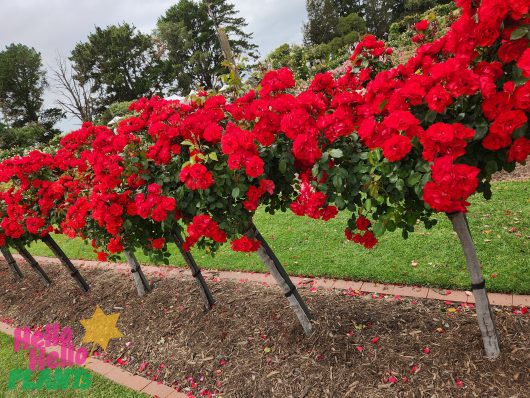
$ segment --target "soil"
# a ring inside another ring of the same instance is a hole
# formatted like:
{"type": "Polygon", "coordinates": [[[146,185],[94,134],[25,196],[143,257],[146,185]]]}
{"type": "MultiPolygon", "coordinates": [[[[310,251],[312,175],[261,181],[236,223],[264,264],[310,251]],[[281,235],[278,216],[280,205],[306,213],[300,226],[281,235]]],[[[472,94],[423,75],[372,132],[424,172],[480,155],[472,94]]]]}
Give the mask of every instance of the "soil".
{"type": "Polygon", "coordinates": [[[530,180],[530,159],[525,165],[518,164],[513,172],[509,173],[505,171],[500,172],[496,173],[493,177],[493,181],[519,181],[530,180]]]}
{"type": "Polygon", "coordinates": [[[492,362],[483,357],[482,344],[474,309],[463,304],[376,295],[361,295],[357,292],[316,290],[307,286],[301,290],[315,317],[315,333],[307,338],[278,288],[247,282],[209,281],[217,303],[213,310],[205,313],[194,281],[187,277],[162,273],[148,276],[156,289],[143,298],[138,298],[129,272],[106,269],[79,268],[93,289],[87,294],[81,293],[65,269],[51,263],[42,265],[56,283],[54,287],[45,289],[28,267],[23,266],[27,278],[20,282],[13,282],[5,262],[0,262],[0,319],[17,325],[37,327],[54,321],[73,328],[76,344],[82,339],[83,331],[79,321],[91,317],[97,304],[107,313],[121,313],[118,325],[125,337],[112,341],[100,358],[120,365],[132,372],[156,379],[199,397],[218,391],[217,397],[280,397],[312,398],[333,397],[526,397],[530,383],[530,314],[520,309],[495,309],[498,330],[502,340],[502,357],[492,362]]]}

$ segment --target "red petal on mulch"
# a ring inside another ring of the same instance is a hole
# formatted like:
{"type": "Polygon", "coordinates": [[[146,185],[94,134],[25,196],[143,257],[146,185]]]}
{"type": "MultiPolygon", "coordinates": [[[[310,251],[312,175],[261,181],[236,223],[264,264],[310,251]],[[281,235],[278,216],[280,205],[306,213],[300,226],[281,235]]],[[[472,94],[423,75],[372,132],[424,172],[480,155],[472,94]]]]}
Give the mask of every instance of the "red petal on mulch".
{"type": "Polygon", "coordinates": [[[392,376],[391,375],[388,379],[388,382],[391,384],[393,384],[397,382],[397,381],[396,377],[392,376]]]}
{"type": "Polygon", "coordinates": [[[357,351],[362,352],[363,352],[364,349],[363,346],[358,346],[356,347],[357,351]]]}
{"type": "Polygon", "coordinates": [[[430,349],[427,347],[426,346],[423,350],[424,355],[425,354],[429,354],[430,353],[430,349]]]}
{"type": "Polygon", "coordinates": [[[379,337],[375,337],[370,340],[370,341],[372,344],[376,344],[380,339],[379,337]]]}
{"type": "Polygon", "coordinates": [[[142,362],[141,364],[140,362],[139,368],[138,366],[137,372],[140,373],[144,372],[147,367],[150,364],[147,362],[142,362]]]}
{"type": "Polygon", "coordinates": [[[458,379],[455,380],[455,385],[460,388],[463,388],[465,386],[462,380],[458,379]]]}

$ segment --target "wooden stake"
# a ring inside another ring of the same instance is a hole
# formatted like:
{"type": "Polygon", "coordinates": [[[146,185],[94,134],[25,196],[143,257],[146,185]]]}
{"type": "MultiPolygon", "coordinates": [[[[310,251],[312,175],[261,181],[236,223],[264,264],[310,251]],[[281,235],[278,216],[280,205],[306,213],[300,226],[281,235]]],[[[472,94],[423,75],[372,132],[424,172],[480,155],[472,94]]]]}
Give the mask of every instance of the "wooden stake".
{"type": "Polygon", "coordinates": [[[138,295],[141,297],[152,290],[141,268],[141,266],[132,252],[126,251],[124,253],[127,260],[131,268],[131,272],[137,289],[138,295]]]}
{"type": "Polygon", "coordinates": [[[258,240],[261,244],[261,246],[257,253],[260,258],[271,274],[288,300],[299,321],[303,328],[306,335],[311,335],[313,329],[311,322],[312,316],[308,308],[280,262],[262,235],[261,235],[254,224],[246,234],[249,238],[258,240]]]}
{"type": "Polygon", "coordinates": [[[89,285],[81,275],[78,270],[50,235],[44,236],[42,240],[50,249],[63,265],[67,267],[70,272],[71,276],[75,279],[79,286],[84,292],[88,292],[90,289],[89,285]]]}
{"type": "Polygon", "coordinates": [[[225,59],[230,64],[230,68],[234,74],[234,78],[238,81],[240,80],[239,72],[237,67],[233,53],[226,30],[222,27],[218,27],[217,29],[219,40],[225,59]]]}
{"type": "Polygon", "coordinates": [[[18,281],[24,277],[23,274],[18,266],[18,265],[12,255],[7,246],[2,246],[0,249],[1,252],[5,258],[11,271],[12,271],[14,278],[14,279],[18,281]]]}
{"type": "Polygon", "coordinates": [[[468,271],[470,275],[472,284],[472,290],[475,300],[476,311],[481,332],[486,356],[490,359],[497,359],[500,355],[499,340],[493,315],[490,305],[481,268],[465,214],[461,213],[447,214],[459,238],[461,243],[466,260],[468,271]]]}
{"type": "Polygon", "coordinates": [[[192,275],[195,279],[199,287],[201,296],[203,297],[204,303],[206,310],[210,310],[215,302],[211,293],[205,281],[200,269],[194,259],[191,253],[183,249],[184,240],[178,231],[173,233],[173,238],[181,254],[192,271],[192,275]]]}
{"type": "Polygon", "coordinates": [[[42,281],[46,286],[50,286],[52,284],[51,280],[45,271],[41,267],[40,265],[28,251],[20,244],[16,242],[15,247],[19,253],[38,275],[42,281]]]}

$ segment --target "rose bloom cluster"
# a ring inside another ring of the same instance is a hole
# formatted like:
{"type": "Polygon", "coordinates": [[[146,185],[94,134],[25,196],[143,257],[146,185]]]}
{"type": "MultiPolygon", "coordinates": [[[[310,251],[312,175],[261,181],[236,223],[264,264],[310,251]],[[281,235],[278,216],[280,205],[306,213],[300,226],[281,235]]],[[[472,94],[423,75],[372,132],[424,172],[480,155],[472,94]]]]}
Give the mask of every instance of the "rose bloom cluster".
{"type": "Polygon", "coordinates": [[[185,102],[158,98],[140,99],[129,107],[136,115],[120,121],[115,131],[88,123],[63,138],[55,156],[36,152],[0,163],[0,244],[37,239],[53,231],[90,241],[100,258],[135,248],[163,252],[174,231],[185,232],[185,250],[195,245],[213,250],[230,239],[232,250],[247,252],[259,250],[259,242],[246,236],[255,211],[261,206],[272,213],[290,208],[296,215],[327,221],[346,209],[353,214],[345,233],[347,239],[372,249],[385,228],[412,231],[417,219],[428,220],[432,212],[467,212],[469,196],[478,191],[486,193],[492,172],[513,169],[516,162],[525,162],[529,154],[530,68],[529,11],[530,1],[457,0],[462,15],[441,38],[425,43],[431,27],[425,20],[416,24],[418,49],[405,64],[389,66],[391,49],[369,34],[356,47],[346,72],[337,78],[330,73],[317,74],[306,89],[294,95],[296,83],[288,67],[266,73],[258,88],[230,101],[220,95],[202,92],[185,102]]]}

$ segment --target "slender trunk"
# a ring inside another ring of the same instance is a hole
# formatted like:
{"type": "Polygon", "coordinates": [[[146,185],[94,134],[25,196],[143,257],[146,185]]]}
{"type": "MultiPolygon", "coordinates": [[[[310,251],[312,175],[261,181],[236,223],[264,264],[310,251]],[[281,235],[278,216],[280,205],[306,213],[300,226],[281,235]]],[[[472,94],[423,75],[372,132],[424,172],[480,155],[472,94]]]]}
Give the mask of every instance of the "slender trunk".
{"type": "Polygon", "coordinates": [[[33,269],[35,271],[46,286],[50,286],[52,284],[51,280],[45,271],[41,267],[40,265],[26,249],[19,243],[15,244],[16,249],[25,260],[33,269]]]}
{"type": "Polygon", "coordinates": [[[192,275],[195,279],[199,287],[200,293],[203,299],[206,310],[210,310],[215,302],[213,297],[203,276],[200,269],[196,263],[191,253],[187,251],[183,248],[184,241],[182,237],[179,232],[174,232],[173,237],[178,248],[181,254],[192,272],[192,275]]]}
{"type": "Polygon", "coordinates": [[[133,277],[134,282],[136,286],[138,294],[141,297],[152,290],[143,272],[139,263],[133,253],[128,251],[123,252],[131,268],[131,272],[133,277]]]}
{"type": "Polygon", "coordinates": [[[262,245],[258,250],[257,254],[269,271],[286,297],[291,307],[295,313],[304,331],[308,336],[312,333],[311,314],[308,308],[280,262],[266,241],[253,224],[250,229],[246,234],[249,238],[258,240],[262,245]]]}
{"type": "Polygon", "coordinates": [[[90,289],[89,285],[81,275],[78,270],[50,235],[44,236],[42,240],[50,249],[63,265],[67,267],[70,272],[71,276],[75,279],[79,286],[84,292],[88,292],[90,289]]]}
{"type": "Polygon", "coordinates": [[[15,260],[12,255],[7,246],[2,246],[4,247],[0,247],[1,252],[5,258],[11,271],[13,274],[15,280],[19,280],[23,278],[23,275],[15,260]]]}
{"type": "Polygon", "coordinates": [[[470,275],[472,284],[472,289],[475,300],[476,311],[481,332],[486,356],[490,359],[494,359],[500,357],[500,352],[499,341],[493,314],[490,305],[481,268],[465,214],[461,213],[456,213],[448,215],[459,238],[463,249],[467,264],[468,271],[470,275]]]}

